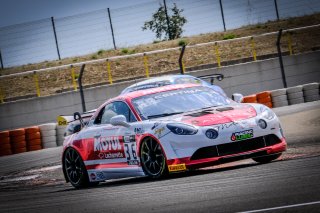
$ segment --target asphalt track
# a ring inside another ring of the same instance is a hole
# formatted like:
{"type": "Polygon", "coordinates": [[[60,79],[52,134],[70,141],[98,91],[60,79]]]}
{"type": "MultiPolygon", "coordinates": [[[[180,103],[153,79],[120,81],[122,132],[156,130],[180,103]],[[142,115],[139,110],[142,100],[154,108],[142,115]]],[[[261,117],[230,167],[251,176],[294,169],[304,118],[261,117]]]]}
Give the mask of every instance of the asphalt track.
{"type": "MultiPolygon", "coordinates": [[[[60,169],[53,170],[51,174],[57,181],[44,184],[29,184],[19,185],[18,182],[14,183],[0,184],[0,212],[185,212],[298,212],[320,212],[320,101],[304,104],[281,108],[275,110],[280,117],[286,134],[289,147],[283,158],[268,164],[258,164],[250,160],[246,160],[217,167],[212,167],[201,170],[172,175],[165,179],[156,181],[145,178],[135,178],[105,182],[96,187],[82,190],[76,190],[62,181],[60,169]]],[[[59,164],[61,148],[55,148],[41,151],[0,158],[0,182],[10,176],[25,170],[37,168],[42,166],[55,165],[59,164]]]]}

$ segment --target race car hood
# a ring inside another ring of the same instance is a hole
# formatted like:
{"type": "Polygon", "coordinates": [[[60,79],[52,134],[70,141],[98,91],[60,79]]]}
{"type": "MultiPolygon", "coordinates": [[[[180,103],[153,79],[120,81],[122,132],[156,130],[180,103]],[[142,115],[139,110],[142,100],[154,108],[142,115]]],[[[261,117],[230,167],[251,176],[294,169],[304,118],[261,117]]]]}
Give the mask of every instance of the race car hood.
{"type": "Polygon", "coordinates": [[[197,126],[208,126],[227,123],[234,122],[251,118],[257,116],[256,110],[252,106],[245,104],[235,104],[237,105],[232,105],[216,107],[194,112],[185,113],[181,115],[172,117],[172,120],[194,125],[197,126]]]}

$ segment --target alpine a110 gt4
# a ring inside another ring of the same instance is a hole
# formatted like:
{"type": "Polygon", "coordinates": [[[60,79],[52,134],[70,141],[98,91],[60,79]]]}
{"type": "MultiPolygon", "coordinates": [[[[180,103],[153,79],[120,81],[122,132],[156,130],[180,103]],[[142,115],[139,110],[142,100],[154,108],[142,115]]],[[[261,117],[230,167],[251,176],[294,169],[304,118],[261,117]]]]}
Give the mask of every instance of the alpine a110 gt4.
{"type": "Polygon", "coordinates": [[[273,111],[264,105],[256,104],[245,104],[237,103],[208,87],[194,84],[176,84],[128,93],[109,100],[99,107],[87,124],[79,132],[72,135],[65,140],[62,158],[63,171],[67,182],[71,183],[76,188],[93,185],[108,179],[139,176],[148,176],[154,178],[158,178],[172,172],[181,172],[196,168],[205,167],[247,158],[251,158],[259,163],[266,163],[276,159],[286,150],[286,141],[279,120],[273,111]]]}

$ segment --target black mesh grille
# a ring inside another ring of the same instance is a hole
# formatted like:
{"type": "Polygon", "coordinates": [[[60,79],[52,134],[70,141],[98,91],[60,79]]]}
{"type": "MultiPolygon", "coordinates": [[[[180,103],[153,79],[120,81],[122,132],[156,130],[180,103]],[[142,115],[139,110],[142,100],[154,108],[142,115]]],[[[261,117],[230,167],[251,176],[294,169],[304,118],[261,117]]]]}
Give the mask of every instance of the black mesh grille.
{"type": "Polygon", "coordinates": [[[275,135],[266,135],[268,136],[259,137],[242,141],[228,143],[214,146],[204,147],[199,149],[192,155],[191,160],[195,160],[208,158],[222,156],[233,154],[235,154],[243,152],[250,151],[277,144],[281,142],[281,140],[275,135]]]}

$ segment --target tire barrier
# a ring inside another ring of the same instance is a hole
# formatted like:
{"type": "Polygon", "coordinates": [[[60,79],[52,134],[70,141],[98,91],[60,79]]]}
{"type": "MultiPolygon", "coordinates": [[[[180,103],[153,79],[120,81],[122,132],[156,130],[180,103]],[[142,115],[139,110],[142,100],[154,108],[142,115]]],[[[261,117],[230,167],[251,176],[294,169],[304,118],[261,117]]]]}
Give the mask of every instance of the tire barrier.
{"type": "Polygon", "coordinates": [[[67,126],[57,126],[57,146],[62,146],[64,141],[64,135],[66,127],[67,126]]]}
{"type": "Polygon", "coordinates": [[[287,89],[285,88],[281,89],[279,89],[271,91],[271,95],[272,103],[274,108],[280,107],[287,106],[289,105],[287,93],[287,89]]]}
{"type": "Polygon", "coordinates": [[[40,128],[37,126],[32,126],[34,127],[29,127],[25,129],[26,134],[27,150],[30,151],[34,151],[42,149],[41,137],[40,128]]]}
{"type": "Polygon", "coordinates": [[[303,87],[300,85],[298,86],[287,88],[287,93],[288,101],[289,105],[300,104],[300,103],[304,103],[303,90],[302,92],[303,87]]]}
{"type": "Polygon", "coordinates": [[[316,101],[320,100],[319,89],[319,83],[312,83],[303,85],[302,84],[303,88],[303,94],[305,102],[309,102],[316,101]]]}
{"type": "Polygon", "coordinates": [[[15,154],[22,153],[27,151],[26,142],[25,129],[21,128],[19,129],[17,129],[9,131],[10,138],[11,150],[13,154],[15,154]]]}
{"type": "Polygon", "coordinates": [[[52,148],[57,146],[57,142],[56,131],[57,126],[56,123],[46,123],[48,124],[43,124],[39,126],[40,131],[41,135],[42,147],[45,148],[52,148]]]}
{"type": "Polygon", "coordinates": [[[273,106],[271,96],[271,92],[269,91],[264,91],[256,94],[257,100],[258,103],[263,104],[269,107],[270,108],[274,107],[273,106]]]}
{"type": "Polygon", "coordinates": [[[0,156],[11,155],[12,153],[10,139],[9,131],[2,131],[4,132],[0,132],[0,156]]]}
{"type": "Polygon", "coordinates": [[[243,101],[241,102],[246,103],[257,103],[257,99],[256,95],[247,95],[249,96],[244,96],[243,99],[243,101]]]}

